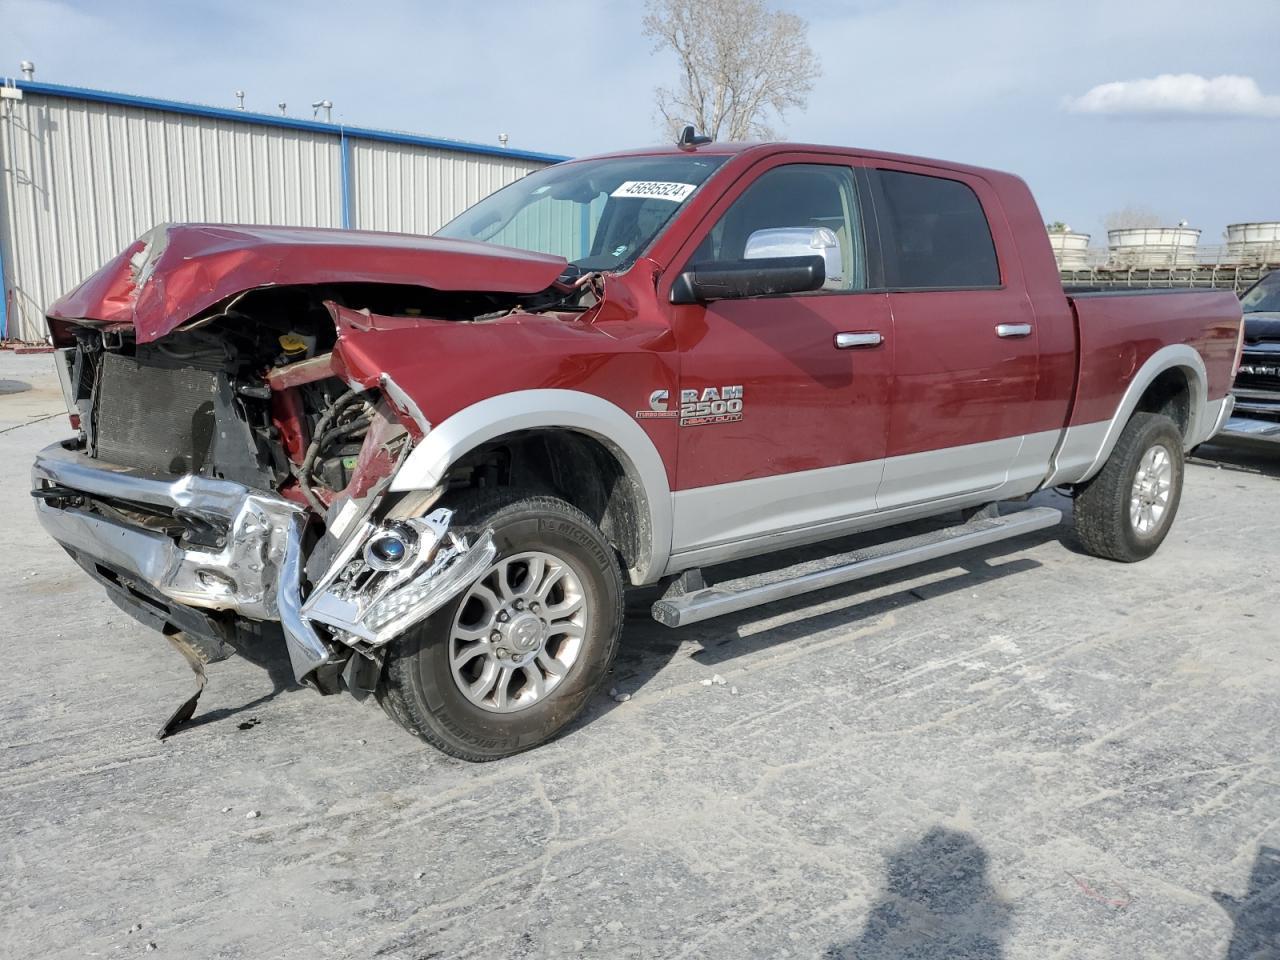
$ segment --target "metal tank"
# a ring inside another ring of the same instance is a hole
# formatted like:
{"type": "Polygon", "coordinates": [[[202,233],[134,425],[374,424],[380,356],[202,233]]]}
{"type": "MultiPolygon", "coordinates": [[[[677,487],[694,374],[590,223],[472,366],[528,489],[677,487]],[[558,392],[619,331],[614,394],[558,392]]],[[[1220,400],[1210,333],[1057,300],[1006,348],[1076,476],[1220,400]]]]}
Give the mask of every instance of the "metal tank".
{"type": "Polygon", "coordinates": [[[1268,221],[1231,224],[1226,229],[1226,256],[1231,262],[1244,265],[1265,264],[1280,264],[1280,221],[1268,221]]]}
{"type": "Polygon", "coordinates": [[[1182,226],[1171,227],[1127,228],[1108,231],[1108,243],[1111,263],[1115,266],[1138,269],[1194,267],[1201,230],[1182,226]]]}
{"type": "Polygon", "coordinates": [[[1076,270],[1088,268],[1088,250],[1090,234],[1066,231],[1064,232],[1049,232],[1049,239],[1059,270],[1076,270]]]}

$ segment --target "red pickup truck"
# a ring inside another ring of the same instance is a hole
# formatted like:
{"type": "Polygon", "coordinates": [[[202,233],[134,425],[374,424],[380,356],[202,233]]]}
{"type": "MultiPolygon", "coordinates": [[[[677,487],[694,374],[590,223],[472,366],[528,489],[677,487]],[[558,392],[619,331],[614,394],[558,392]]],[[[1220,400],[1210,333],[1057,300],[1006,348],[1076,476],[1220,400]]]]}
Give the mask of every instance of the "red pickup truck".
{"type": "Polygon", "coordinates": [[[819,145],[680,145],[555,164],[474,205],[433,237],[228,225],[166,225],[146,235],[48,311],[76,437],[39,453],[32,490],[43,526],[123,609],[166,634],[197,666],[248,643],[283,642],[298,680],[326,693],[374,694],[395,720],[439,748],[472,761],[497,758],[541,743],[568,725],[605,678],[618,646],[627,585],[667,584],[653,616],[672,627],[1055,524],[1059,510],[1007,505],[1049,487],[1072,494],[1079,540],[1094,555],[1133,562],[1157,550],[1179,506],[1184,452],[1211,436],[1228,416],[1241,343],[1241,308],[1230,292],[1063,292],[1039,211],[1023,181],[1005,173],[915,158],[819,145]],[[932,529],[764,580],[710,583],[702,572],[729,560],[933,517],[932,529]]]}

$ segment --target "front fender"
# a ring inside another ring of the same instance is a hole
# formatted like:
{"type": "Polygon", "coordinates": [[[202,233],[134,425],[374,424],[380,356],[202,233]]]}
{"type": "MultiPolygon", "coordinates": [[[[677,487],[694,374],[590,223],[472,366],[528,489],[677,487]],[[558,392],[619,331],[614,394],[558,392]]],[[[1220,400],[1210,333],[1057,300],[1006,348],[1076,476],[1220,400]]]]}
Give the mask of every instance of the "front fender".
{"type": "Polygon", "coordinates": [[[498,395],[468,406],[436,425],[414,449],[393,479],[391,489],[394,493],[433,488],[442,481],[450,467],[468,453],[487,442],[507,434],[534,429],[564,429],[588,435],[610,448],[646,500],[649,533],[643,554],[629,574],[636,583],[652,582],[662,575],[670,553],[672,538],[672,503],[665,465],[655,445],[632,417],[616,405],[592,394],[565,389],[529,389],[498,395]]]}

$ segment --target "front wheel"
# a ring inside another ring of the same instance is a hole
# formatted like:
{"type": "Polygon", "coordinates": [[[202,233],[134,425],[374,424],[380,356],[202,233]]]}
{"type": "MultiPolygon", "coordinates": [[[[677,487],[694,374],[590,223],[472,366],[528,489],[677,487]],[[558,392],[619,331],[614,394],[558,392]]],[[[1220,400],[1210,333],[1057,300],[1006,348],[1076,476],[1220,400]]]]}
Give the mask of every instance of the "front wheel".
{"type": "Polygon", "coordinates": [[[1184,471],[1184,458],[1181,434],[1174,422],[1165,415],[1136,412],[1125,427],[1113,452],[1100,472],[1077,489],[1074,510],[1076,532],[1086,551],[1096,556],[1123,562],[1134,562],[1152,555],[1167,536],[1180,502],[1184,471]]]}
{"type": "Polygon", "coordinates": [[[622,623],[623,583],[617,558],[604,536],[585,514],[558,498],[512,493],[470,495],[455,506],[454,530],[473,535],[491,528],[498,551],[493,566],[455,599],[391,644],[377,698],[384,708],[407,729],[448,754],[472,761],[497,760],[545,742],[567,727],[604,680],[616,653],[622,623]]]}

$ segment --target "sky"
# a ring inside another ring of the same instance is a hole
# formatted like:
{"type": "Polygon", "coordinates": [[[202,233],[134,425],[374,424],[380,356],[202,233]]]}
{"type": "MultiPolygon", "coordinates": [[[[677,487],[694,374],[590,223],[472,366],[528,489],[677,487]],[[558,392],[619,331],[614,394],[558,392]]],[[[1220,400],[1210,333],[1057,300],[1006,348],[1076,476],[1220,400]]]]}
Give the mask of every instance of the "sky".
{"type": "MultiPolygon", "coordinates": [[[[1169,223],[1185,220],[1203,230],[1202,243],[1219,243],[1226,223],[1280,219],[1280,55],[1280,0],[1241,0],[1219,7],[1207,2],[1124,0],[825,0],[821,4],[771,0],[771,6],[804,15],[823,71],[806,108],[777,125],[786,139],[888,150],[984,165],[1018,173],[1030,183],[1046,221],[1061,220],[1103,242],[1107,214],[1125,207],[1145,208],[1169,223]]],[[[313,100],[331,99],[334,121],[492,143],[505,132],[512,147],[576,156],[647,144],[661,139],[652,90],[675,79],[676,62],[642,36],[640,1],[372,0],[180,2],[0,0],[0,75],[17,75],[20,59],[36,63],[36,80],[233,107],[235,90],[244,89],[247,109],[274,113],[282,100],[292,115],[311,118],[313,100]]]]}

